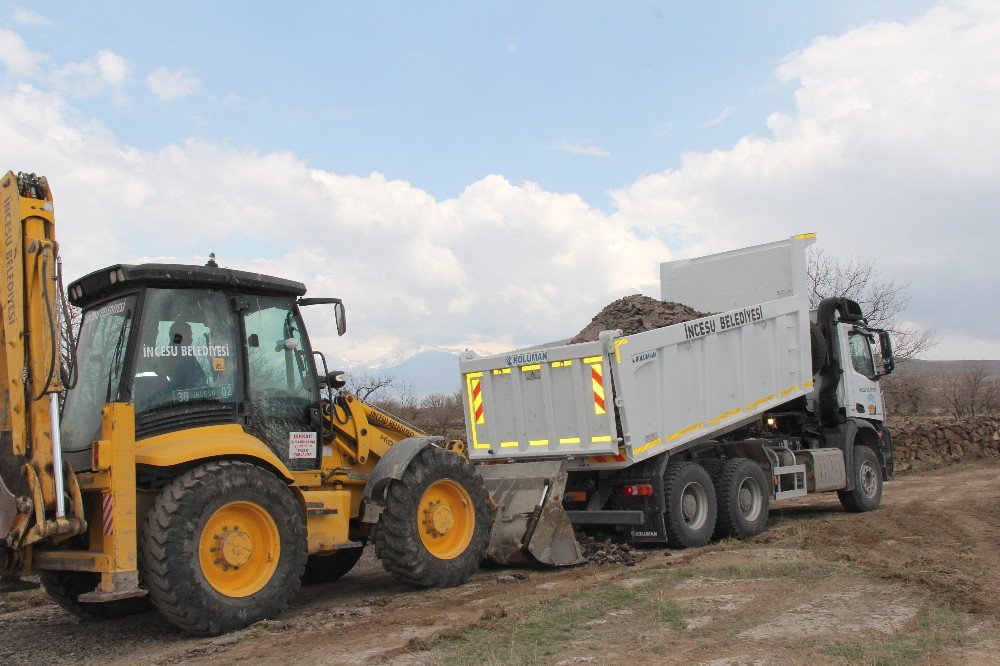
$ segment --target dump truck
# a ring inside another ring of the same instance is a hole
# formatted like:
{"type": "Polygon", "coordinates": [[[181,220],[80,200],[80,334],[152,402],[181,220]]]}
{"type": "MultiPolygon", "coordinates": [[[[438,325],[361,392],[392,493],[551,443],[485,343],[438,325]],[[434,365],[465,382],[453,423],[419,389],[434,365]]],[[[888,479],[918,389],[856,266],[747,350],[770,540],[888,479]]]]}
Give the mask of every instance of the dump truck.
{"type": "Polygon", "coordinates": [[[785,240],[704,257],[661,263],[661,299],[683,303],[710,316],[625,336],[621,330],[604,331],[595,342],[547,345],[481,358],[469,352],[459,360],[469,456],[477,465],[499,507],[489,553],[511,560],[518,554],[537,556],[552,543],[532,543],[537,515],[562,508],[576,530],[604,531],[634,543],[665,543],[675,547],[695,547],[721,536],[749,537],[764,531],[771,501],[835,490],[847,511],[869,511],[880,505],[883,481],[893,478],[892,446],[879,382],[894,366],[889,333],[870,326],[858,304],[846,298],[826,298],[811,312],[807,287],[807,249],[816,235],[802,234],[785,240]],[[543,488],[523,482],[528,477],[548,479],[543,488]]]}
{"type": "Polygon", "coordinates": [[[46,178],[10,171],[0,181],[4,258],[0,293],[0,591],[26,589],[36,573],[48,594],[70,613],[87,618],[116,618],[155,608],[174,625],[195,634],[215,634],[243,627],[284,610],[302,582],[335,580],[351,570],[369,541],[385,568],[409,586],[453,586],[466,580],[483,560],[495,513],[483,481],[463,453],[463,444],[429,436],[343,391],[343,374],[328,369],[324,356],[312,348],[300,311],[325,306],[340,335],[347,331],[344,304],[337,298],[307,298],[303,283],[220,267],[165,264],[111,265],[68,284],[68,302],[83,311],[76,341],[64,293],[52,195],[46,178]]]}

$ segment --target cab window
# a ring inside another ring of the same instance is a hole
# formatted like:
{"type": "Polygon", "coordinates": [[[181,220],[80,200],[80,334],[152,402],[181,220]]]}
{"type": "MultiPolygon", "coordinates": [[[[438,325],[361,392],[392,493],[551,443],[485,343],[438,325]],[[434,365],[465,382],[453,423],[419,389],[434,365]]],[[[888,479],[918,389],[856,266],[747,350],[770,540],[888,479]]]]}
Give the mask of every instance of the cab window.
{"type": "Polygon", "coordinates": [[[276,416],[290,410],[294,412],[318,402],[318,390],[311,366],[311,354],[303,335],[303,326],[291,300],[277,297],[247,296],[249,307],[244,312],[244,323],[246,338],[248,370],[248,399],[266,414],[276,416]]]}
{"type": "Polygon", "coordinates": [[[853,368],[856,372],[873,379],[876,375],[874,361],[872,355],[871,346],[866,335],[853,331],[849,333],[849,343],[853,368]]]}
{"type": "Polygon", "coordinates": [[[236,403],[237,397],[235,390],[240,349],[237,343],[237,323],[227,295],[220,291],[185,289],[151,289],[147,289],[139,343],[136,354],[133,394],[137,414],[156,409],[195,402],[236,403]]]}

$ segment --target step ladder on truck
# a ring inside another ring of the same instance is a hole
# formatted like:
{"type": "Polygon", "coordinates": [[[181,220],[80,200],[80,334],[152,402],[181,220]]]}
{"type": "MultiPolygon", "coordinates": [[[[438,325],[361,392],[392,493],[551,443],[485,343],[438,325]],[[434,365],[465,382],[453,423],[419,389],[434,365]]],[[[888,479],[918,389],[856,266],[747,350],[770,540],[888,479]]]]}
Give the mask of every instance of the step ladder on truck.
{"type": "Polygon", "coordinates": [[[483,358],[467,353],[460,361],[469,453],[499,506],[488,554],[499,561],[517,561],[519,553],[540,561],[572,562],[574,553],[564,537],[574,529],[614,533],[633,543],[666,543],[674,547],[695,547],[721,536],[749,537],[765,529],[770,501],[835,490],[846,510],[869,511],[880,505],[882,482],[893,478],[892,449],[879,379],[894,369],[888,332],[871,327],[857,303],[845,298],[827,298],[810,312],[805,254],[816,234],[801,234],[785,240],[698,258],[661,263],[661,298],[715,314],[691,321],[628,335],[619,330],[602,331],[598,341],[537,347],[483,358]]]}

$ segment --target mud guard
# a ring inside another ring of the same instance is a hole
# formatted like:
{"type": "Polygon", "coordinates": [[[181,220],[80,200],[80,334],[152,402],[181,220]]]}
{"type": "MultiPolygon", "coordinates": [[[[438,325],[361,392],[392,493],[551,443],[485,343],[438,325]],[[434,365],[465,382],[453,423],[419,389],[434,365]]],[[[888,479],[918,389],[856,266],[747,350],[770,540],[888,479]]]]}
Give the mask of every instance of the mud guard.
{"type": "Polygon", "coordinates": [[[562,461],[546,461],[477,466],[477,470],[484,479],[491,496],[497,505],[497,513],[486,554],[486,560],[502,565],[523,564],[565,566],[586,562],[575,536],[572,524],[561,505],[567,478],[562,461]]]}
{"type": "Polygon", "coordinates": [[[444,441],[444,437],[432,436],[430,437],[414,437],[401,440],[392,446],[374,467],[364,488],[361,515],[362,522],[372,524],[376,523],[384,508],[385,491],[390,481],[400,479],[411,461],[419,452],[428,447],[444,441]]]}

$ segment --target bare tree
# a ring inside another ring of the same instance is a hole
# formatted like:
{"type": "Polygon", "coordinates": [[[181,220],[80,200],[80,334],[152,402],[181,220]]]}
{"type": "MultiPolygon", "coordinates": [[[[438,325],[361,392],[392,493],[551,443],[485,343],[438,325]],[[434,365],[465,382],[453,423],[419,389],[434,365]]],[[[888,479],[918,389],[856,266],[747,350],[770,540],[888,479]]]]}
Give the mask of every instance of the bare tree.
{"type": "Polygon", "coordinates": [[[915,413],[920,413],[929,409],[933,401],[933,393],[937,379],[929,372],[917,369],[908,364],[904,364],[902,368],[895,373],[884,378],[880,382],[890,407],[893,411],[915,413]]]}
{"type": "Polygon", "coordinates": [[[363,402],[373,402],[382,397],[386,397],[389,390],[397,386],[398,380],[393,376],[378,370],[378,372],[346,372],[346,390],[353,394],[363,402]]]}
{"type": "Polygon", "coordinates": [[[844,296],[859,303],[869,323],[874,327],[888,330],[892,336],[894,356],[899,362],[916,357],[927,351],[937,343],[933,332],[922,330],[902,322],[901,317],[910,301],[909,284],[884,277],[874,258],[862,259],[855,257],[845,260],[838,259],[822,250],[809,253],[808,272],[811,306],[816,307],[823,298],[834,296],[844,296]]]}
{"type": "Polygon", "coordinates": [[[424,411],[421,421],[425,429],[447,437],[452,437],[464,431],[463,408],[460,393],[451,394],[435,393],[424,397],[421,403],[424,407],[424,411]]]}
{"type": "Polygon", "coordinates": [[[939,391],[949,413],[956,417],[974,416],[995,411],[1000,405],[1000,385],[995,377],[988,377],[986,364],[982,362],[967,362],[960,372],[939,375],[939,391]]]}

